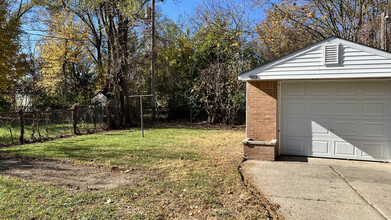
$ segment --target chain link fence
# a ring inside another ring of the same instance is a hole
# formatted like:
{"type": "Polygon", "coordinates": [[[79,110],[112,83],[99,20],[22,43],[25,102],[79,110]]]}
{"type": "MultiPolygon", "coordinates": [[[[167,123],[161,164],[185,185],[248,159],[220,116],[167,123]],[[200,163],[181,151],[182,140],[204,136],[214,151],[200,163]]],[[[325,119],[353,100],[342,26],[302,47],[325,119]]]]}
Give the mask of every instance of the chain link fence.
{"type": "Polygon", "coordinates": [[[37,141],[58,137],[76,134],[84,134],[97,132],[107,129],[108,125],[107,115],[106,113],[107,109],[100,107],[80,107],[75,110],[74,108],[66,109],[54,109],[25,111],[21,110],[17,112],[0,112],[0,145],[5,145],[37,141]]]}
{"type": "MultiPolygon", "coordinates": [[[[95,106],[84,106],[80,107],[76,104],[70,108],[64,109],[26,110],[4,112],[0,112],[0,146],[5,146],[13,144],[27,143],[48,140],[54,138],[68,136],[78,134],[86,134],[99,132],[110,129],[112,124],[119,124],[118,120],[119,116],[116,108],[108,106],[99,107],[95,106]]],[[[188,122],[192,123],[198,121],[204,121],[208,119],[205,110],[185,108],[174,111],[169,108],[158,107],[156,110],[156,122],[167,122],[172,121],[180,123],[183,122],[188,122]]],[[[148,106],[143,106],[143,117],[144,127],[149,128],[154,122],[152,119],[152,108],[148,106]]],[[[129,109],[132,113],[133,126],[140,127],[141,117],[140,107],[133,107],[129,109]]],[[[244,118],[239,120],[244,122],[244,118]]],[[[241,113],[240,115],[246,115],[241,113]]]]}

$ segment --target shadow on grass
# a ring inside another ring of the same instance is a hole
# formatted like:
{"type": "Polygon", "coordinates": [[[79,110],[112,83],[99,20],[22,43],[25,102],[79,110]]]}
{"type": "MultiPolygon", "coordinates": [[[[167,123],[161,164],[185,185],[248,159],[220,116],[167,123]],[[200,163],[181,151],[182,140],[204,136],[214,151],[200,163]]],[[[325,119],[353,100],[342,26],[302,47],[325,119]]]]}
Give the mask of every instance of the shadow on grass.
{"type": "Polygon", "coordinates": [[[183,122],[171,121],[173,122],[170,121],[166,122],[158,122],[154,124],[146,125],[145,128],[150,129],[156,129],[173,128],[177,129],[198,130],[241,130],[245,129],[245,125],[228,125],[221,123],[210,124],[205,122],[192,123],[188,122],[183,122]]]}
{"type": "MultiPolygon", "coordinates": [[[[34,160],[24,158],[24,159],[17,157],[0,157],[0,174],[4,171],[5,171],[13,169],[24,170],[34,169],[36,166],[34,162],[34,160]]],[[[40,169],[46,171],[67,171],[68,169],[61,168],[58,166],[47,166],[43,167],[44,166],[40,167],[40,169]]]]}
{"type": "Polygon", "coordinates": [[[168,147],[162,147],[158,144],[152,145],[133,144],[117,146],[115,144],[96,147],[96,141],[90,143],[82,142],[70,139],[60,142],[51,142],[37,146],[29,145],[22,146],[15,148],[5,148],[2,152],[9,155],[14,155],[26,157],[58,159],[59,158],[75,160],[86,162],[96,161],[105,162],[110,161],[110,164],[124,165],[145,167],[149,164],[163,160],[188,160],[197,161],[203,159],[202,155],[185,148],[176,151],[171,149],[168,147]]]}
{"type": "MultiPolygon", "coordinates": [[[[48,124],[48,130],[46,131],[45,127],[40,126],[39,131],[35,130],[34,136],[32,139],[32,132],[31,125],[25,125],[24,130],[24,138],[26,142],[49,141],[50,139],[54,139],[59,138],[65,136],[73,136],[73,129],[71,124],[48,124]]],[[[12,124],[7,126],[3,125],[0,126],[0,146],[7,146],[13,144],[20,144],[19,140],[20,136],[20,126],[16,124],[12,124]],[[9,129],[11,129],[13,138],[12,139],[10,134],[9,129]]],[[[106,129],[106,125],[99,125],[95,130],[91,125],[88,129],[79,127],[80,132],[83,134],[98,133],[106,129]]]]}

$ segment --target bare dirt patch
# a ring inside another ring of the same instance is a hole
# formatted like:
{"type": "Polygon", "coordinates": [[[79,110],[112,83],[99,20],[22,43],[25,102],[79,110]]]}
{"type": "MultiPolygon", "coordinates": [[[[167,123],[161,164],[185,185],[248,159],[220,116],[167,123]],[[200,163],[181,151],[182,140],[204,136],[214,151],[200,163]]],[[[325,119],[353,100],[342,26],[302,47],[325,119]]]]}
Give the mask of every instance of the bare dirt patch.
{"type": "Polygon", "coordinates": [[[101,168],[89,165],[72,163],[67,161],[55,160],[47,160],[27,158],[20,158],[8,157],[6,158],[0,158],[0,175],[5,175],[18,178],[27,179],[49,183],[61,185],[71,190],[88,190],[86,191],[97,190],[112,189],[123,185],[132,184],[142,180],[145,176],[141,170],[128,170],[124,171],[114,167],[111,170],[106,168],[101,168]]]}

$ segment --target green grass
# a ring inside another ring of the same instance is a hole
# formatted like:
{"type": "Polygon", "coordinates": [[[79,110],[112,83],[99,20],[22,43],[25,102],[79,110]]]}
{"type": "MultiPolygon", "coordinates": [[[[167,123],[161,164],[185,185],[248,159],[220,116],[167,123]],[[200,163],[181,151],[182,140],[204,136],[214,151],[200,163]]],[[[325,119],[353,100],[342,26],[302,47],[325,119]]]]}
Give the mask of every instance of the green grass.
{"type": "MultiPolygon", "coordinates": [[[[57,136],[72,134],[73,130],[72,125],[68,123],[61,124],[49,124],[47,133],[44,126],[41,124],[39,128],[42,138],[46,138],[59,137],[57,136]]],[[[20,126],[15,124],[7,126],[4,125],[0,126],[0,144],[6,145],[12,143],[12,140],[9,128],[11,128],[14,143],[19,143],[20,131],[20,126]]],[[[94,127],[93,124],[79,123],[78,127],[81,132],[86,132],[88,127],[91,131],[94,127]]],[[[26,125],[25,128],[24,140],[30,140],[32,132],[30,125],[26,125]]],[[[39,138],[39,134],[36,130],[34,136],[37,140],[39,138]]],[[[105,125],[96,125],[101,128],[105,125]]]]}
{"type": "Polygon", "coordinates": [[[136,219],[181,219],[187,216],[192,216],[203,219],[213,217],[220,219],[254,219],[265,218],[269,216],[278,217],[274,210],[273,206],[269,206],[265,199],[254,195],[243,185],[237,168],[241,160],[241,141],[244,136],[244,132],[239,130],[214,130],[174,128],[148,129],[145,133],[146,138],[141,138],[139,130],[122,131],[60,139],[49,142],[32,144],[0,149],[0,154],[39,158],[62,159],[82,163],[101,165],[108,167],[115,166],[125,169],[135,169],[143,171],[147,177],[137,184],[123,186],[112,190],[85,192],[78,192],[68,191],[62,187],[32,181],[0,176],[0,219],[7,219],[17,218],[22,219],[34,218],[45,219],[53,218],[66,219],[111,219],[115,218],[136,219]],[[111,199],[115,203],[105,204],[106,199],[111,199]]]}

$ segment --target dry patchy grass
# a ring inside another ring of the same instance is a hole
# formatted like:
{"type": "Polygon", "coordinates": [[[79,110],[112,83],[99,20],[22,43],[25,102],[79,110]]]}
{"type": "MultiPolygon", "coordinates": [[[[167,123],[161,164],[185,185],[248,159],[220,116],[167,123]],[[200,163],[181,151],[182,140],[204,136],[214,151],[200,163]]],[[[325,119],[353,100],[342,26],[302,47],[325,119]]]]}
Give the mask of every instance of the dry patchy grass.
{"type": "Polygon", "coordinates": [[[241,130],[232,130],[173,128],[154,128],[146,131],[146,138],[140,138],[139,131],[133,130],[61,139],[51,142],[34,144],[1,149],[0,154],[18,156],[51,159],[58,159],[97,166],[101,166],[109,168],[113,166],[119,167],[123,170],[130,169],[144,174],[146,177],[136,183],[130,183],[115,189],[85,192],[74,192],[58,186],[32,181],[0,176],[0,215],[4,218],[12,218],[16,217],[29,218],[33,217],[45,219],[53,217],[64,218],[78,218],[101,219],[113,218],[124,219],[182,219],[186,217],[193,217],[203,219],[257,219],[280,218],[275,205],[271,204],[260,194],[247,188],[243,183],[238,168],[241,162],[242,152],[240,143],[245,133],[241,130]],[[4,200],[11,197],[11,200],[4,200]],[[110,198],[111,202],[107,203],[110,198]]]}

